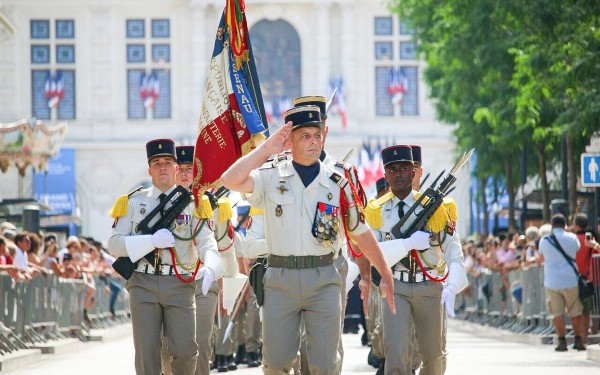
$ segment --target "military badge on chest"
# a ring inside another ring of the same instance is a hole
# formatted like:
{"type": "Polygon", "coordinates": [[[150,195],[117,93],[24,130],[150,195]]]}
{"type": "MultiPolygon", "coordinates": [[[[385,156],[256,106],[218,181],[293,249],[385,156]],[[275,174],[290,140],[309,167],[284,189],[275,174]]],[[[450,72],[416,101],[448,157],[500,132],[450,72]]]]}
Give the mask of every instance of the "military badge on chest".
{"type": "Polygon", "coordinates": [[[312,231],[313,236],[320,242],[330,243],[336,241],[339,222],[339,207],[334,206],[323,202],[318,202],[315,217],[313,224],[312,231]]]}
{"type": "Polygon", "coordinates": [[[187,231],[190,227],[190,225],[192,217],[191,215],[181,214],[182,215],[178,215],[175,221],[175,231],[178,232],[187,231]]]}

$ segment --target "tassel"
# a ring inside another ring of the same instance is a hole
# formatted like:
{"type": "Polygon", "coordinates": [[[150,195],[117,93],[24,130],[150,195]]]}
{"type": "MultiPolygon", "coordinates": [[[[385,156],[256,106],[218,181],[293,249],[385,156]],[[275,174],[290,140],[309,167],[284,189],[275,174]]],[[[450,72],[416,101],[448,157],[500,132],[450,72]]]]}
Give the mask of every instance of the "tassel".
{"type": "Polygon", "coordinates": [[[198,206],[197,204],[195,211],[194,209],[194,215],[198,218],[203,219],[207,219],[211,218],[214,214],[213,209],[212,209],[209,197],[205,195],[201,195],[201,202],[198,206]]]}
{"type": "Polygon", "coordinates": [[[128,195],[121,195],[116,201],[111,209],[110,208],[109,214],[112,218],[116,219],[124,216],[127,215],[128,209],[128,195]]]}
{"type": "Polygon", "coordinates": [[[233,214],[232,212],[232,208],[230,200],[228,197],[222,197],[217,201],[219,212],[219,223],[226,221],[231,219],[233,214]]]}
{"type": "Polygon", "coordinates": [[[249,214],[249,216],[260,215],[264,215],[264,210],[262,209],[257,208],[253,206],[251,206],[249,214]]]}
{"type": "Polygon", "coordinates": [[[456,204],[453,198],[449,197],[445,197],[443,200],[443,204],[447,211],[449,218],[452,222],[456,222],[458,218],[457,209],[456,204]]]}

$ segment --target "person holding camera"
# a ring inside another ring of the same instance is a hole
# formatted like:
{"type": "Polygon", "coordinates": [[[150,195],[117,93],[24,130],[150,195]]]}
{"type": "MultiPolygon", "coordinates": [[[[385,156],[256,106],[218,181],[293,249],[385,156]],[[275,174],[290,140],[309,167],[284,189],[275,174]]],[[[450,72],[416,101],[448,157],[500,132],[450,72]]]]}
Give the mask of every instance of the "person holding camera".
{"type": "Polygon", "coordinates": [[[566,339],[566,322],[564,316],[565,311],[571,318],[572,324],[575,335],[575,342],[572,349],[581,350],[586,350],[582,338],[581,326],[583,306],[579,299],[578,282],[577,276],[573,270],[570,258],[574,260],[580,247],[580,243],[576,235],[565,230],[567,219],[560,213],[552,216],[551,220],[552,230],[551,234],[541,239],[539,246],[539,256],[537,260],[538,264],[544,263],[544,284],[549,313],[553,316],[553,320],[559,343],[555,350],[561,352],[568,350],[566,339]]]}
{"type": "Polygon", "coordinates": [[[156,139],[145,144],[152,186],[146,189],[140,189],[119,199],[111,211],[115,220],[108,246],[110,253],[117,257],[129,257],[134,268],[125,285],[129,292],[135,353],[136,374],[159,374],[161,370],[161,331],[167,338],[171,369],[174,374],[194,375],[198,353],[198,346],[195,339],[195,279],[198,274],[202,277],[202,293],[206,295],[213,281],[223,275],[223,265],[218,254],[213,232],[191,202],[178,213],[175,220],[166,228],[159,229],[150,235],[139,232],[139,224],[151,213],[157,213],[147,222],[150,229],[160,218],[174,216],[173,208],[179,207],[177,197],[171,195],[176,189],[175,177],[178,170],[173,139],[156,139]],[[159,211],[154,210],[160,206],[159,211]]]}

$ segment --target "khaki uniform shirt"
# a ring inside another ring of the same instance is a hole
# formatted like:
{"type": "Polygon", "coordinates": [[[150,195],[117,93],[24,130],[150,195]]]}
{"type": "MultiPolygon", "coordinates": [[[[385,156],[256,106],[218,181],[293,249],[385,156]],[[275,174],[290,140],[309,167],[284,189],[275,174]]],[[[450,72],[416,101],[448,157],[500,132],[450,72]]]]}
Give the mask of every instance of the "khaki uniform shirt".
{"type": "MultiPolygon", "coordinates": [[[[199,218],[194,216],[194,203],[192,203],[182,211],[173,224],[171,230],[173,234],[182,238],[190,238],[201,224],[202,228],[193,241],[185,241],[175,238],[175,249],[181,261],[187,266],[194,265],[199,256],[203,261],[206,252],[211,251],[217,253],[217,245],[212,231],[206,223],[201,223],[199,218]]],[[[129,198],[127,214],[117,220],[108,243],[112,255],[119,257],[128,257],[125,241],[126,237],[131,236],[142,235],[137,230],[138,224],[160,203],[159,196],[162,192],[157,187],[153,186],[137,193],[129,198]]],[[[161,250],[161,263],[169,265],[173,264],[169,250],[161,250]]],[[[150,227],[158,220],[158,216],[149,222],[150,227]]],[[[167,195],[176,187],[174,186],[164,193],[167,195]]],[[[147,263],[143,257],[139,262],[147,263]]],[[[169,209],[169,202],[165,208],[169,209]]]]}
{"type": "MultiPolygon", "coordinates": [[[[463,263],[463,256],[462,247],[457,233],[450,234],[443,231],[439,233],[442,240],[441,246],[434,241],[438,245],[432,246],[424,252],[419,252],[421,257],[427,264],[436,265],[445,260],[448,264],[455,262],[463,263]]],[[[392,233],[392,228],[398,223],[400,219],[398,210],[399,198],[395,196],[392,199],[384,203],[382,207],[383,224],[381,228],[372,230],[378,242],[396,239],[392,233]]],[[[413,191],[403,200],[405,204],[403,208],[405,214],[409,212],[410,207],[416,202],[414,195],[417,191],[413,191]]],[[[414,212],[401,229],[404,232],[407,228],[417,217],[414,212]]],[[[398,271],[403,271],[407,269],[399,263],[393,268],[398,271]]],[[[417,208],[416,212],[420,211],[417,208]]]]}
{"type": "MultiPolygon", "coordinates": [[[[337,255],[337,251],[341,246],[344,233],[341,210],[338,211],[337,234],[335,241],[329,241],[319,242],[317,238],[313,236],[312,230],[319,202],[324,203],[340,208],[340,188],[330,177],[334,174],[340,175],[321,162],[319,173],[309,186],[305,187],[293,166],[291,160],[286,160],[274,167],[254,170],[250,174],[254,181],[254,189],[252,194],[246,194],[247,200],[255,207],[264,209],[265,225],[265,235],[269,252],[274,255],[283,256],[292,255],[296,256],[323,255],[330,253],[337,255]]],[[[349,230],[354,234],[360,234],[367,231],[368,227],[365,223],[358,221],[358,212],[355,207],[347,209],[350,214],[349,230]]],[[[355,202],[347,185],[344,190],[348,201],[352,206],[355,202]]]]}

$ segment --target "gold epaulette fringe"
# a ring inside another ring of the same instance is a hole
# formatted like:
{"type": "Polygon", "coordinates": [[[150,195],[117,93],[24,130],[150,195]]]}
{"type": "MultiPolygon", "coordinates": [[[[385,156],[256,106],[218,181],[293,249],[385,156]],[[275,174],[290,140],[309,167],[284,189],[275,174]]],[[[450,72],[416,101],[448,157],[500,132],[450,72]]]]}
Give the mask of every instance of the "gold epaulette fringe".
{"type": "Polygon", "coordinates": [[[139,186],[139,187],[135,189],[129,193],[125,195],[120,196],[116,201],[111,209],[110,208],[109,214],[112,218],[116,219],[127,215],[128,209],[128,198],[143,188],[143,186],[139,186]]]}
{"type": "Polygon", "coordinates": [[[369,226],[375,229],[379,229],[383,226],[382,205],[386,202],[392,199],[395,195],[391,192],[388,193],[377,199],[370,199],[365,208],[365,217],[369,226]]]}
{"type": "Polygon", "coordinates": [[[203,219],[207,219],[211,218],[214,214],[213,210],[211,206],[209,197],[203,194],[201,198],[200,204],[196,206],[196,208],[194,211],[194,215],[198,218],[203,219]]]}
{"type": "Polygon", "coordinates": [[[443,200],[443,204],[447,211],[449,218],[452,222],[456,222],[458,218],[457,209],[456,204],[453,198],[449,197],[445,197],[443,200]]]}
{"type": "MultiPolygon", "coordinates": [[[[427,228],[431,231],[435,233],[439,232],[445,229],[447,224],[449,221],[449,215],[443,203],[436,210],[428,221],[427,224],[427,228]]],[[[418,192],[413,196],[418,200],[421,197],[422,193],[418,192]]],[[[428,198],[424,198],[421,205],[426,205],[428,201],[428,198]]]]}
{"type": "Polygon", "coordinates": [[[232,208],[230,199],[227,197],[222,197],[217,201],[219,212],[219,219],[218,217],[219,223],[221,223],[231,219],[233,214],[232,212],[232,208]]]}

